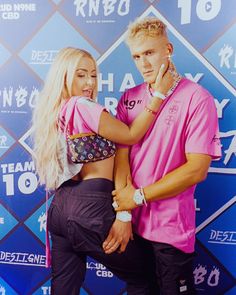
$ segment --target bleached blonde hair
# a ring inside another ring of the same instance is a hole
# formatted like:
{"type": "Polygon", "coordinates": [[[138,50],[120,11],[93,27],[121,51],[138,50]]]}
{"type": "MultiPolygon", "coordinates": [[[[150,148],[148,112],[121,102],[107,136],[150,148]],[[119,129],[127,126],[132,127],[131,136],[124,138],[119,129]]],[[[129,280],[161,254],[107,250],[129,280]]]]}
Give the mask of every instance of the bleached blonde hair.
{"type": "MultiPolygon", "coordinates": [[[[55,189],[57,179],[59,174],[63,172],[63,167],[59,160],[60,142],[59,138],[60,134],[58,131],[58,118],[61,106],[64,101],[72,97],[72,84],[78,64],[83,57],[87,57],[92,58],[96,67],[96,62],[90,53],[85,50],[69,47],[60,50],[50,68],[42,90],[39,95],[33,114],[32,122],[34,159],[36,166],[36,171],[39,177],[39,183],[45,185],[47,189],[55,189]]],[[[97,96],[97,88],[92,95],[97,96]]]]}
{"type": "Polygon", "coordinates": [[[155,17],[146,17],[146,18],[139,19],[141,18],[136,19],[133,23],[129,24],[127,31],[127,33],[126,42],[128,46],[132,41],[134,39],[141,36],[142,37],[149,36],[153,37],[162,36],[167,37],[166,28],[166,26],[162,21],[155,17]]]}

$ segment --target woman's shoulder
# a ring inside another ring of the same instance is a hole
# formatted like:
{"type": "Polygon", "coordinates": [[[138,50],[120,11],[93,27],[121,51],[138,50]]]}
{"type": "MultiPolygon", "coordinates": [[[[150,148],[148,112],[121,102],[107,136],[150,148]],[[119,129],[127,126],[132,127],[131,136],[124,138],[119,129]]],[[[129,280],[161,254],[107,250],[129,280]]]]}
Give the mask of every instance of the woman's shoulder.
{"type": "Polygon", "coordinates": [[[78,97],[72,97],[72,100],[75,100],[76,104],[79,105],[85,105],[89,107],[101,106],[100,105],[99,103],[98,103],[93,99],[87,97],[79,96],[80,97],[76,96],[78,97]]]}

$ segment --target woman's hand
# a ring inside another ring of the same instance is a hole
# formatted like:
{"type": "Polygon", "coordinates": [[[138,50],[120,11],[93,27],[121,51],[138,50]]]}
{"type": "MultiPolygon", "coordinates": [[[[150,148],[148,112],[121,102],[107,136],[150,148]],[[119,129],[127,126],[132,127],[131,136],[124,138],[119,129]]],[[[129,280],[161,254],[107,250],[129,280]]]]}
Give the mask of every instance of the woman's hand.
{"type": "Polygon", "coordinates": [[[176,80],[179,76],[173,64],[173,63],[170,62],[166,64],[162,64],[159,71],[154,84],[151,85],[153,91],[157,91],[164,95],[166,95],[173,85],[175,84],[176,80]]]}

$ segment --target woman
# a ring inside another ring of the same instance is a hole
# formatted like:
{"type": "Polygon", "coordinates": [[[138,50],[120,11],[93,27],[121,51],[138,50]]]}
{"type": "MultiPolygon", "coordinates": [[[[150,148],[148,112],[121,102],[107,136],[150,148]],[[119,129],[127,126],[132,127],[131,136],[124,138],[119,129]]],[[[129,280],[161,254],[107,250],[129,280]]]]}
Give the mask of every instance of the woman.
{"type": "MultiPolygon", "coordinates": [[[[144,272],[146,260],[140,253],[134,242],[130,241],[125,252],[121,254],[115,252],[109,255],[104,253],[102,245],[115,218],[112,202],[111,193],[113,189],[113,169],[114,157],[111,153],[105,160],[95,161],[84,164],[74,164],[67,156],[66,140],[69,126],[72,134],[96,133],[110,141],[122,144],[134,144],[141,139],[153,121],[162,102],[161,98],[153,97],[140,115],[129,127],[113,117],[100,105],[95,100],[97,93],[97,70],[96,63],[92,56],[86,51],[74,48],[65,48],[60,51],[50,69],[43,89],[40,94],[33,116],[34,144],[36,167],[40,183],[45,184],[46,188],[55,190],[55,195],[48,213],[48,226],[52,240],[52,281],[51,294],[77,295],[85,277],[87,255],[97,260],[103,264],[122,280],[126,281],[128,294],[150,294],[148,270],[144,272]]],[[[173,77],[167,70],[168,65],[163,65],[159,72],[154,89],[166,94],[173,83],[173,77]]],[[[130,214],[126,211],[117,216],[123,221],[130,221],[130,214]]]]}

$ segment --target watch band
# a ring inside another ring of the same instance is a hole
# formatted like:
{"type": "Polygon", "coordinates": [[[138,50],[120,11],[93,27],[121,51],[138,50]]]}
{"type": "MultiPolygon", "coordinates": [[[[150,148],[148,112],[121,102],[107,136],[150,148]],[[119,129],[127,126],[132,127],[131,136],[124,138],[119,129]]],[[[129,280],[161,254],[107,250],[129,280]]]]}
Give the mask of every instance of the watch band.
{"type": "Polygon", "coordinates": [[[116,213],[116,219],[117,219],[123,222],[130,222],[132,220],[132,216],[131,213],[130,213],[127,211],[120,211],[116,213]]]}
{"type": "Polygon", "coordinates": [[[133,199],[134,203],[138,206],[144,205],[144,203],[146,207],[147,205],[147,204],[144,193],[142,186],[141,188],[135,190],[133,197],[133,199]]]}
{"type": "Polygon", "coordinates": [[[157,97],[163,100],[165,100],[167,96],[166,96],[162,93],[158,91],[154,90],[152,93],[152,94],[153,97],[157,97]]]}
{"type": "Polygon", "coordinates": [[[147,205],[147,203],[144,192],[142,185],[140,188],[141,193],[143,197],[143,202],[145,205],[146,207],[147,205]]]}

